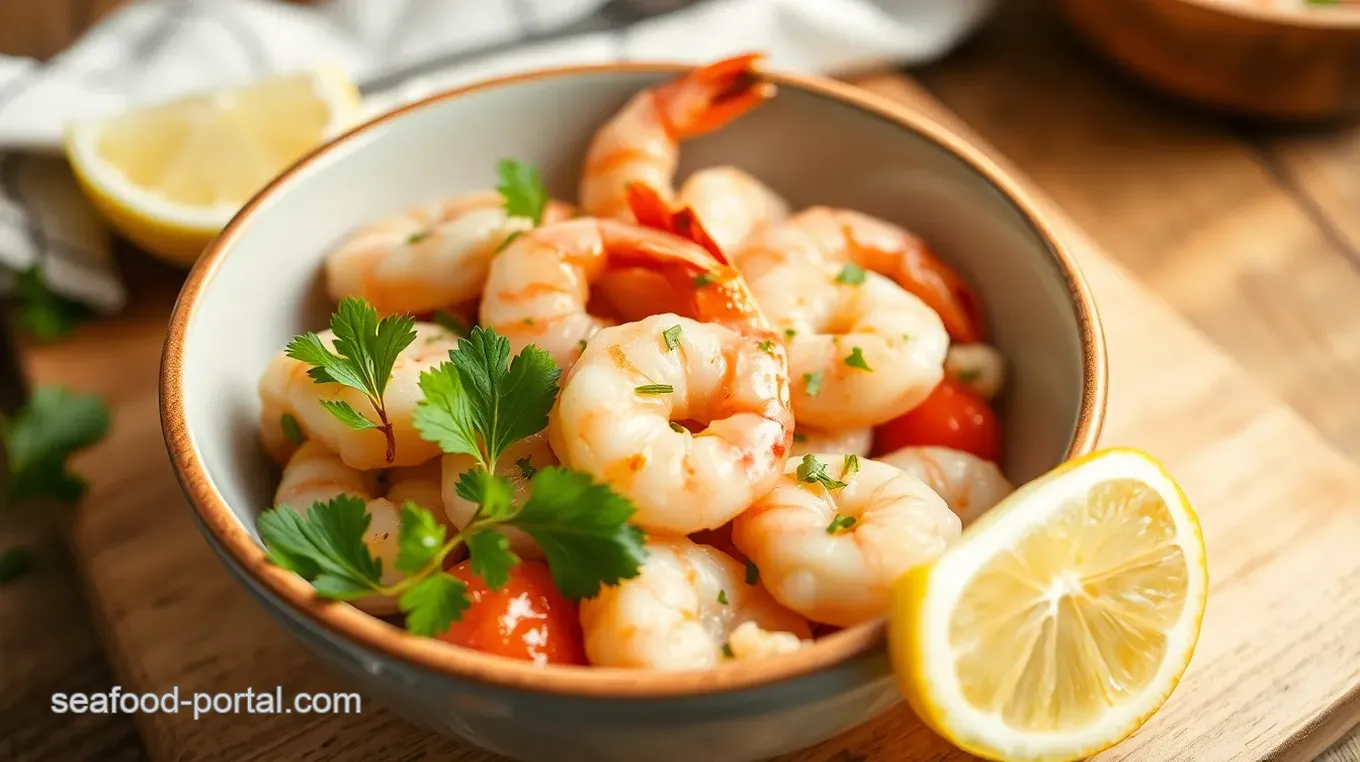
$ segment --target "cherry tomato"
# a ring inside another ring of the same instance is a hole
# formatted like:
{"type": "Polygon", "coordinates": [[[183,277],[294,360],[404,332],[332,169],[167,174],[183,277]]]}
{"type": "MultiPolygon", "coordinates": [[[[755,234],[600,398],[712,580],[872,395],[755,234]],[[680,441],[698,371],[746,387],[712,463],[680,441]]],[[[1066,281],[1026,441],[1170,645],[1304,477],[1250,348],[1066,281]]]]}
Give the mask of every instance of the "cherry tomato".
{"type": "Polygon", "coordinates": [[[906,446],[942,446],[971,453],[981,458],[996,462],[1000,451],[1000,436],[998,423],[994,412],[985,400],[954,378],[946,377],[921,405],[901,416],[878,427],[875,431],[875,454],[887,453],[906,446]]]}
{"type": "Polygon", "coordinates": [[[540,664],[586,664],[576,604],[563,596],[554,584],[547,566],[538,561],[524,561],[511,568],[507,584],[498,591],[491,591],[482,579],[471,571],[469,561],[462,561],[448,572],[466,584],[471,605],[440,639],[456,645],[540,664]]]}

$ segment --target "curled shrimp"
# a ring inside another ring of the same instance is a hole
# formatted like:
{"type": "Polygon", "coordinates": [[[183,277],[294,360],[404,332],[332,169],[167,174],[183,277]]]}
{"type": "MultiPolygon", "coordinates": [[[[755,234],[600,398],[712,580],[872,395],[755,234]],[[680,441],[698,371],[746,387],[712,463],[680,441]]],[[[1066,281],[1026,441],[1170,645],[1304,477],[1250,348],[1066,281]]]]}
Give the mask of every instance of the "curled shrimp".
{"type": "MultiPolygon", "coordinates": [[[[530,220],[508,216],[502,197],[495,190],[471,193],[415,207],[359,228],[328,256],[325,263],[326,285],[329,296],[336,302],[346,296],[364,297],[381,315],[426,312],[476,299],[482,292],[491,258],[507,238],[532,227],[530,220]]],[[[545,211],[545,222],[566,219],[571,213],[570,207],[554,201],[545,211]]]]}
{"type": "Polygon", "coordinates": [[[957,379],[985,400],[995,399],[1000,393],[1005,383],[1005,361],[1000,352],[992,346],[981,343],[951,345],[946,356],[944,367],[947,374],[957,379]]]}
{"type": "Polygon", "coordinates": [[[638,93],[596,133],[588,149],[579,192],[581,207],[590,215],[627,221],[633,219],[625,188],[636,181],[657,189],[668,202],[674,197],[673,182],[678,162],[679,142],[717,129],[774,95],[775,86],[762,80],[757,68],[763,58],[758,55],[742,55],[706,66],[638,93]]]}
{"type": "Polygon", "coordinates": [[[799,426],[794,435],[791,455],[800,457],[808,453],[835,452],[855,455],[862,457],[867,456],[872,449],[873,439],[873,429],[868,427],[831,430],[822,430],[799,426]]]}
{"type": "Polygon", "coordinates": [[[791,441],[794,420],[788,404],[788,378],[782,347],[775,341],[737,332],[723,326],[666,314],[600,330],[568,373],[547,427],[552,448],[568,467],[592,474],[632,500],[637,508],[632,521],[652,533],[683,534],[721,527],[766,492],[780,475],[791,441]]]}
{"type": "MultiPolygon", "coordinates": [[[[313,438],[338,454],[348,467],[364,470],[417,465],[433,459],[441,453],[437,445],[422,438],[414,426],[413,415],[416,405],[424,397],[418,385],[419,374],[447,359],[449,351],[457,346],[457,336],[439,326],[427,323],[415,323],[416,339],[397,356],[383,396],[384,407],[391,430],[391,439],[380,429],[354,430],[336,418],[320,403],[324,400],[343,401],[372,419],[372,406],[362,393],[337,383],[316,383],[307,373],[309,366],[280,352],[267,366],[258,386],[261,402],[261,435],[266,451],[278,460],[286,460],[297,446],[289,437],[283,421],[283,415],[292,416],[304,438],[313,438]]],[[[334,339],[333,331],[327,330],[317,333],[325,346],[332,346],[334,339]]]]}
{"type": "MultiPolygon", "coordinates": [[[[529,494],[529,480],[538,470],[559,464],[558,460],[550,448],[546,433],[540,432],[515,442],[507,447],[496,464],[496,473],[506,478],[511,486],[514,505],[523,505],[529,494]]],[[[475,461],[471,455],[461,454],[444,454],[442,461],[442,495],[447,517],[458,530],[465,529],[475,516],[480,504],[466,500],[457,494],[457,485],[462,475],[474,467],[475,461]]],[[[502,526],[497,529],[508,538],[511,550],[524,559],[537,560],[545,556],[534,540],[521,530],[510,526],[502,526]]]]}
{"type": "Polygon", "coordinates": [[[862,279],[845,280],[834,265],[820,262],[787,262],[747,276],[749,288],[774,328],[781,330],[788,347],[792,403],[798,424],[823,429],[868,428],[896,418],[920,404],[941,380],[948,339],[938,316],[918,298],[876,273],[863,273],[862,279]]]}
{"type": "Polygon", "coordinates": [[[966,526],[995,505],[1015,489],[995,464],[969,453],[943,447],[904,447],[879,457],[880,461],[896,467],[922,481],[940,496],[966,526]]]}
{"type": "MultiPolygon", "coordinates": [[[[356,470],[345,464],[337,455],[315,440],[308,440],[298,447],[285,466],[275,496],[275,505],[286,505],[303,514],[316,502],[325,502],[344,494],[365,500],[370,522],[362,540],[370,553],[382,562],[381,584],[386,585],[397,583],[404,575],[396,568],[401,524],[400,506],[409,500],[429,511],[439,522],[446,523],[440,492],[440,473],[436,461],[413,467],[391,469],[385,472],[356,470]]],[[[383,596],[370,596],[354,602],[357,607],[371,614],[385,615],[397,612],[397,601],[383,596]]]]}
{"type": "Polygon", "coordinates": [[[924,241],[897,225],[854,211],[818,206],[802,211],[783,223],[768,229],[769,235],[758,235],[734,254],[734,261],[743,273],[757,272],[795,260],[829,262],[838,268],[848,263],[885,276],[918,297],[939,315],[951,339],[960,343],[978,342],[985,338],[986,321],[981,302],[964,278],[941,260],[924,241]]]}
{"type": "Polygon", "coordinates": [[[718,166],[697,171],[684,181],[677,200],[680,206],[693,209],[716,244],[724,252],[734,251],[747,241],[753,233],[772,224],[781,222],[789,216],[789,206],[785,200],[756,178],[740,169],[729,166],[718,166]]]}
{"type": "Polygon", "coordinates": [[[901,573],[918,564],[935,560],[960,533],[960,522],[941,499],[920,480],[892,466],[860,457],[857,471],[848,468],[849,459],[838,453],[815,456],[831,477],[846,484],[833,490],[816,482],[802,482],[797,475],[800,459],[791,458],[774,488],[734,521],[733,540],[758,568],[760,579],[777,601],[813,621],[845,627],[886,615],[894,583],[901,573]]]}
{"type": "Polygon", "coordinates": [[[707,668],[721,662],[728,654],[753,658],[795,649],[811,636],[807,621],[777,604],[759,584],[747,584],[745,566],[717,550],[682,538],[654,538],[647,543],[647,558],[638,575],[615,586],[603,588],[598,597],[580,602],[580,617],[588,660],[595,666],[642,668],[669,670],[707,668]]]}
{"type": "MultiPolygon", "coordinates": [[[[611,271],[629,277],[637,301],[614,307],[629,320],[663,312],[673,312],[747,331],[764,328],[764,319],[739,275],[702,245],[667,231],[611,220],[580,218],[540,227],[516,238],[492,263],[480,310],[481,323],[506,336],[515,352],[532,343],[547,351],[564,371],[577,360],[591,336],[614,321],[589,312],[593,286],[611,271]]],[[[657,204],[655,193],[636,185],[630,194],[637,206],[657,204]]],[[[701,227],[690,232],[703,237],[701,227]]]]}

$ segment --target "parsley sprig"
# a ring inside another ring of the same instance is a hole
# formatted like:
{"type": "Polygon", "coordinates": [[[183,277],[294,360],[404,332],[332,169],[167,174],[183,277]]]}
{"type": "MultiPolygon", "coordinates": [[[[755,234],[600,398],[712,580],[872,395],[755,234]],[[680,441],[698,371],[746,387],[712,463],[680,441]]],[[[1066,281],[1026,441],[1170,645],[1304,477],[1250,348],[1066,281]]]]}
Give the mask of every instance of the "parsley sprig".
{"type": "Polygon", "coordinates": [[[585,474],[555,466],[534,470],[523,458],[514,465],[529,482],[529,497],[516,506],[511,482],[497,471],[498,461],[509,446],[544,429],[556,395],[560,370],[545,351],[531,345],[512,358],[508,339],[491,330],[477,326],[450,353],[450,360],[422,374],[419,385],[424,395],[414,412],[414,425],[424,438],[439,445],[444,452],[471,455],[476,465],[460,475],[455,487],[457,495],[479,506],[471,520],[453,535],[425,509],[409,501],[403,505],[396,568],[406,576],[391,585],[382,585],[382,560],[373,557],[362,541],[370,521],[363,500],[345,496],[313,505],[304,516],[286,505],[264,513],[257,524],[272,561],[310,580],[320,596],[345,601],[376,594],[396,598],[412,633],[429,636],[445,631],[470,606],[466,584],[443,570],[445,560],[461,546],[469,552],[471,570],[495,590],[507,584],[510,569],[520,561],[502,530],[511,526],[528,534],[542,549],[555,582],[566,597],[581,598],[597,595],[601,587],[636,576],[645,557],[644,532],[628,523],[636,508],[627,499],[585,474]]]}
{"type": "Polygon", "coordinates": [[[4,504],[33,499],[46,499],[73,504],[82,497],[87,487],[86,482],[67,468],[67,461],[72,455],[97,443],[107,434],[110,424],[109,409],[97,394],[72,393],[63,387],[38,387],[21,410],[11,419],[0,417],[0,433],[4,440],[9,469],[9,483],[0,499],[4,504]]]}
{"type": "Polygon", "coordinates": [[[327,348],[317,334],[310,332],[296,337],[288,344],[285,354],[309,365],[308,375],[317,383],[337,383],[360,392],[366,396],[377,417],[376,423],[342,400],[323,400],[319,403],[336,418],[353,430],[378,429],[386,438],[386,462],[391,463],[395,458],[396,441],[392,425],[387,416],[383,396],[397,357],[415,340],[414,318],[408,315],[391,316],[378,320],[376,310],[365,300],[353,296],[342,299],[330,322],[334,337],[334,351],[327,348]]]}
{"type": "MultiPolygon", "coordinates": [[[[498,183],[495,190],[501,195],[508,217],[528,220],[532,228],[541,225],[550,197],[536,168],[511,159],[502,159],[497,163],[496,172],[498,183]]],[[[515,230],[501,242],[498,251],[503,250],[522,234],[523,230],[515,230]]]]}

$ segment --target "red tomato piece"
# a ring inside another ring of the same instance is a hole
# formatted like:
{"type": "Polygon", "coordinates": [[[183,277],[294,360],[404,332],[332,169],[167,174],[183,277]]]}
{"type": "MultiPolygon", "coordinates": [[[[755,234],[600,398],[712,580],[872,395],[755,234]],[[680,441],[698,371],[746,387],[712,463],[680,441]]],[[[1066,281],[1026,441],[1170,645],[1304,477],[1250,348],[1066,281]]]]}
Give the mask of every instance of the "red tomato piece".
{"type": "Polygon", "coordinates": [[[875,429],[874,454],[884,454],[906,446],[940,446],[968,452],[989,461],[997,462],[1000,452],[1000,433],[997,418],[987,401],[954,378],[946,377],[932,392],[922,404],[905,414],[875,429]]]}
{"type": "Polygon", "coordinates": [[[507,585],[493,592],[480,577],[472,573],[469,561],[462,561],[448,572],[466,584],[471,605],[440,639],[453,644],[485,652],[533,662],[540,665],[552,664],[587,665],[576,604],[564,597],[554,584],[547,566],[542,562],[524,561],[511,568],[507,585]]]}

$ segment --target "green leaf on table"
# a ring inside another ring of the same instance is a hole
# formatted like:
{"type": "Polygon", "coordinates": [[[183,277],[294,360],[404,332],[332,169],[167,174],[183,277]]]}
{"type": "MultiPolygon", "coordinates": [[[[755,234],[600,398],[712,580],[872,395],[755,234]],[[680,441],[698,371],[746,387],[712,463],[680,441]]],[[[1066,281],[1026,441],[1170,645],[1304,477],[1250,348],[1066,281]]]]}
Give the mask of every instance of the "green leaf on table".
{"type": "Polygon", "coordinates": [[[636,576],[646,556],[644,531],[627,523],[636,510],[632,503],[606,485],[594,483],[589,475],[556,467],[539,470],[531,481],[532,491],[524,506],[506,524],[521,529],[534,539],[544,552],[554,580],[564,595],[577,599],[595,596],[602,585],[611,585],[636,576]]]}
{"type": "Polygon", "coordinates": [[[74,393],[57,386],[38,387],[12,420],[0,419],[0,431],[4,437],[10,476],[6,502],[33,499],[51,499],[68,503],[78,501],[85,491],[85,482],[66,468],[66,460],[75,453],[96,444],[107,434],[110,424],[109,410],[99,395],[74,393]]]}
{"type": "Polygon", "coordinates": [[[93,312],[82,303],[74,301],[52,291],[43,278],[41,268],[36,265],[14,274],[14,297],[18,322],[21,327],[40,341],[49,342],[58,340],[68,335],[79,324],[88,320],[93,316],[93,312]]]}

